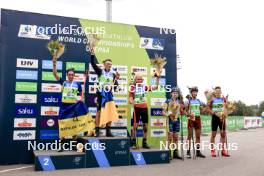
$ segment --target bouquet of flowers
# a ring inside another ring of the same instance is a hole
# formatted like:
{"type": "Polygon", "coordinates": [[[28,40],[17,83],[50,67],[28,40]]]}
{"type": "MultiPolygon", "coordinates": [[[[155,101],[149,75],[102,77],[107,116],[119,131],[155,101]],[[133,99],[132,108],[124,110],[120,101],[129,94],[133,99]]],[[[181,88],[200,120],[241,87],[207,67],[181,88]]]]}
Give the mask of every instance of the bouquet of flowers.
{"type": "Polygon", "coordinates": [[[165,66],[167,62],[165,57],[162,58],[162,57],[157,54],[155,54],[154,58],[150,60],[151,62],[152,67],[156,69],[155,73],[154,74],[155,77],[160,77],[160,76],[162,72],[163,67],[165,66]]]}
{"type": "Polygon", "coordinates": [[[52,56],[56,59],[57,59],[64,53],[65,49],[65,45],[61,43],[57,40],[55,41],[51,40],[48,44],[47,47],[52,56]]]}

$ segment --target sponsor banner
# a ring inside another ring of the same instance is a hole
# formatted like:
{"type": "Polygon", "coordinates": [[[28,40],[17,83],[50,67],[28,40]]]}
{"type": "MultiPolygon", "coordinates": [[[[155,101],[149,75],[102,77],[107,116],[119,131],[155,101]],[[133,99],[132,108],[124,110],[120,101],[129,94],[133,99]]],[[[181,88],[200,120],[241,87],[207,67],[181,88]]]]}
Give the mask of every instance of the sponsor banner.
{"type": "Polygon", "coordinates": [[[39,136],[41,140],[47,140],[51,139],[49,140],[55,139],[59,139],[59,131],[57,130],[40,130],[40,134],[39,136]]]}
{"type": "Polygon", "coordinates": [[[127,119],[118,119],[120,120],[111,123],[111,127],[127,127],[127,119]]]}
{"type": "Polygon", "coordinates": [[[35,94],[15,94],[15,103],[23,103],[32,104],[37,103],[37,95],[35,94]]]}
{"type": "Polygon", "coordinates": [[[112,129],[111,131],[114,137],[127,137],[127,129],[112,129]]]}
{"type": "Polygon", "coordinates": [[[140,46],[138,47],[146,49],[159,50],[164,50],[165,39],[164,41],[164,39],[152,38],[141,37],[140,40],[140,46]]]}
{"type": "Polygon", "coordinates": [[[97,111],[97,107],[90,107],[89,106],[88,111],[92,116],[96,116],[97,111]]]}
{"type": "Polygon", "coordinates": [[[128,98],[126,97],[113,97],[115,104],[119,106],[120,105],[128,105],[128,98]]]}
{"type": "Polygon", "coordinates": [[[166,137],[166,129],[151,129],[151,137],[166,137]]]}
{"type": "Polygon", "coordinates": [[[41,91],[44,92],[61,92],[62,91],[61,88],[62,86],[60,84],[46,83],[42,83],[41,86],[41,91]]]}
{"type": "MultiPolygon", "coordinates": [[[[137,134],[136,132],[137,137],[143,137],[143,129],[137,129],[137,134]]],[[[131,130],[131,135],[132,133],[132,128],[131,130]]]]}
{"type": "Polygon", "coordinates": [[[16,79],[31,80],[37,80],[38,78],[38,71],[21,70],[20,70],[16,70],[16,79]]]}
{"type": "Polygon", "coordinates": [[[66,70],[73,68],[75,71],[85,71],[85,63],[79,62],[66,62],[66,70]]]}
{"type": "Polygon", "coordinates": [[[17,58],[16,67],[23,68],[34,68],[34,69],[38,68],[38,60],[34,59],[33,59],[17,58]]]}
{"type": "Polygon", "coordinates": [[[30,106],[16,106],[16,116],[35,116],[37,113],[36,107],[30,106]]]}
{"type": "Polygon", "coordinates": [[[128,93],[128,91],[126,87],[119,86],[121,87],[117,88],[119,89],[112,93],[115,95],[127,95],[128,93]]]}
{"type": "Polygon", "coordinates": [[[128,84],[128,80],[127,76],[120,76],[119,80],[118,78],[118,83],[119,85],[128,84]]]}
{"type": "MultiPolygon", "coordinates": [[[[151,68],[150,71],[150,75],[152,75],[153,76],[156,72],[156,68],[151,68]]],[[[163,68],[161,74],[161,76],[166,76],[166,72],[165,68],[163,68]]]]}
{"type": "Polygon", "coordinates": [[[143,67],[133,66],[131,68],[131,72],[136,73],[142,74],[143,75],[147,75],[147,67],[143,67]]]}
{"type": "MultiPolygon", "coordinates": [[[[42,80],[45,81],[57,81],[52,72],[43,71],[42,74],[42,80]]],[[[58,72],[59,77],[62,77],[62,73],[60,72],[58,72]]]]}
{"type": "MultiPolygon", "coordinates": [[[[166,79],[164,78],[160,78],[159,81],[159,85],[165,86],[166,84],[166,79]]],[[[157,78],[151,78],[151,85],[156,85],[156,82],[157,78]]]]}
{"type": "Polygon", "coordinates": [[[37,90],[37,83],[33,82],[16,82],[16,91],[25,91],[36,92],[37,90]]]}
{"type": "MultiPolygon", "coordinates": [[[[76,73],[75,72],[74,81],[79,82],[84,82],[85,78],[85,75],[84,74],[76,73]]],[[[65,79],[68,80],[68,79],[67,75],[65,79]]]]}
{"type": "Polygon", "coordinates": [[[113,73],[114,72],[118,72],[120,74],[127,74],[128,72],[128,67],[124,65],[113,65],[112,68],[113,73]]]}
{"type": "Polygon", "coordinates": [[[122,117],[123,117],[126,116],[124,117],[128,116],[128,109],[126,108],[119,108],[118,106],[117,112],[118,110],[118,115],[122,117]]]}
{"type": "Polygon", "coordinates": [[[98,83],[99,82],[98,79],[98,75],[94,74],[90,74],[89,77],[89,82],[92,83],[98,83]]]}
{"type": "MultiPolygon", "coordinates": [[[[89,64],[89,71],[91,72],[95,72],[90,62],[89,64]]],[[[104,68],[103,64],[96,64],[99,68],[103,69],[104,68]]]]}
{"type": "Polygon", "coordinates": [[[166,125],[166,118],[151,118],[151,127],[165,127],[166,125]]]}
{"type": "Polygon", "coordinates": [[[166,100],[166,98],[151,98],[151,106],[163,106],[165,104],[166,100]]]}
{"type": "Polygon", "coordinates": [[[151,108],[151,116],[163,116],[162,113],[162,108],[151,108]]]}
{"type": "Polygon", "coordinates": [[[36,118],[15,118],[14,121],[14,127],[17,128],[32,128],[36,127],[36,118]]]}
{"type": "Polygon", "coordinates": [[[41,106],[41,116],[58,116],[59,114],[59,107],[49,106],[41,106]]]}
{"type": "Polygon", "coordinates": [[[56,119],[42,119],[41,118],[40,123],[41,128],[58,128],[58,120],[56,119]]]}
{"type": "Polygon", "coordinates": [[[154,90],[151,92],[153,96],[158,97],[165,97],[166,95],[166,88],[164,86],[160,86],[159,89],[155,90],[154,90]]]}
{"type": "MultiPolygon", "coordinates": [[[[52,60],[42,60],[42,69],[47,69],[52,70],[53,68],[53,64],[52,60]]],[[[57,61],[57,70],[62,70],[62,61],[57,61]]]]}
{"type": "Polygon", "coordinates": [[[19,29],[18,36],[19,37],[35,39],[37,39],[50,40],[51,36],[46,34],[43,26],[32,25],[22,24],[21,24],[19,29]]]}
{"type": "Polygon", "coordinates": [[[91,94],[95,94],[96,93],[96,89],[97,85],[89,85],[89,93],[91,94]]]}
{"type": "Polygon", "coordinates": [[[35,140],[36,132],[35,130],[14,130],[13,135],[13,140],[35,140]]]}
{"type": "Polygon", "coordinates": [[[52,94],[43,93],[42,95],[41,93],[40,100],[40,101],[42,104],[47,103],[57,103],[61,102],[61,94],[56,94],[52,93],[52,94]]]}

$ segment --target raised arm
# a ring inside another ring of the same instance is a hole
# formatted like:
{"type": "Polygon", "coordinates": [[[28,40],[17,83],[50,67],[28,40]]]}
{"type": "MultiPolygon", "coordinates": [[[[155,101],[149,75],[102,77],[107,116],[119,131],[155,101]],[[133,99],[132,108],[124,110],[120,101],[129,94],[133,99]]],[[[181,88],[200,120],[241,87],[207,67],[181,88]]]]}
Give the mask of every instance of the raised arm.
{"type": "Polygon", "coordinates": [[[95,56],[92,52],[91,54],[91,64],[94,70],[98,76],[101,76],[102,72],[101,68],[99,68],[95,62],[96,57],[95,56]]]}
{"type": "Polygon", "coordinates": [[[52,59],[53,63],[53,74],[56,80],[59,81],[60,79],[60,78],[57,71],[57,62],[54,56],[53,57],[52,59]]]}

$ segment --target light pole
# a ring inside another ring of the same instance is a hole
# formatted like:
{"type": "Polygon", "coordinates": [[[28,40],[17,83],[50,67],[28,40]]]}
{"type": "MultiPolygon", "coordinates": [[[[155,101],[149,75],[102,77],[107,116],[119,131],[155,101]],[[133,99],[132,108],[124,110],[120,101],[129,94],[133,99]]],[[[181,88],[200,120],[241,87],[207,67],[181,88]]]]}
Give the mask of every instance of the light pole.
{"type": "Polygon", "coordinates": [[[112,0],[106,0],[106,21],[108,22],[112,22],[112,0]]]}

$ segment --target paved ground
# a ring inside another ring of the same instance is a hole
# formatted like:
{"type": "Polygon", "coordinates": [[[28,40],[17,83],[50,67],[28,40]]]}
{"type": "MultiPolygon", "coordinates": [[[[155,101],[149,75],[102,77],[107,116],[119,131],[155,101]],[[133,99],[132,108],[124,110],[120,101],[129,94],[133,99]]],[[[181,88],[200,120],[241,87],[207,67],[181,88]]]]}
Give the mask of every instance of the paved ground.
{"type": "MultiPolygon", "coordinates": [[[[211,158],[209,155],[209,151],[203,151],[207,155],[207,159],[184,159],[186,161],[174,160],[169,164],[165,164],[142,166],[115,167],[103,169],[99,168],[71,170],[64,170],[49,172],[35,172],[32,165],[22,165],[0,166],[0,175],[11,176],[11,175],[18,176],[43,176],[41,175],[49,176],[72,176],[70,175],[79,176],[105,176],[103,175],[112,176],[171,176],[169,175],[178,176],[176,175],[183,176],[264,176],[264,129],[253,129],[249,130],[229,133],[229,142],[234,142],[238,143],[238,150],[231,152],[231,158],[221,158],[223,157],[211,158]],[[19,170],[10,170],[15,169],[23,167],[19,170]]],[[[201,138],[204,140],[209,140],[209,136],[201,138]]]]}

